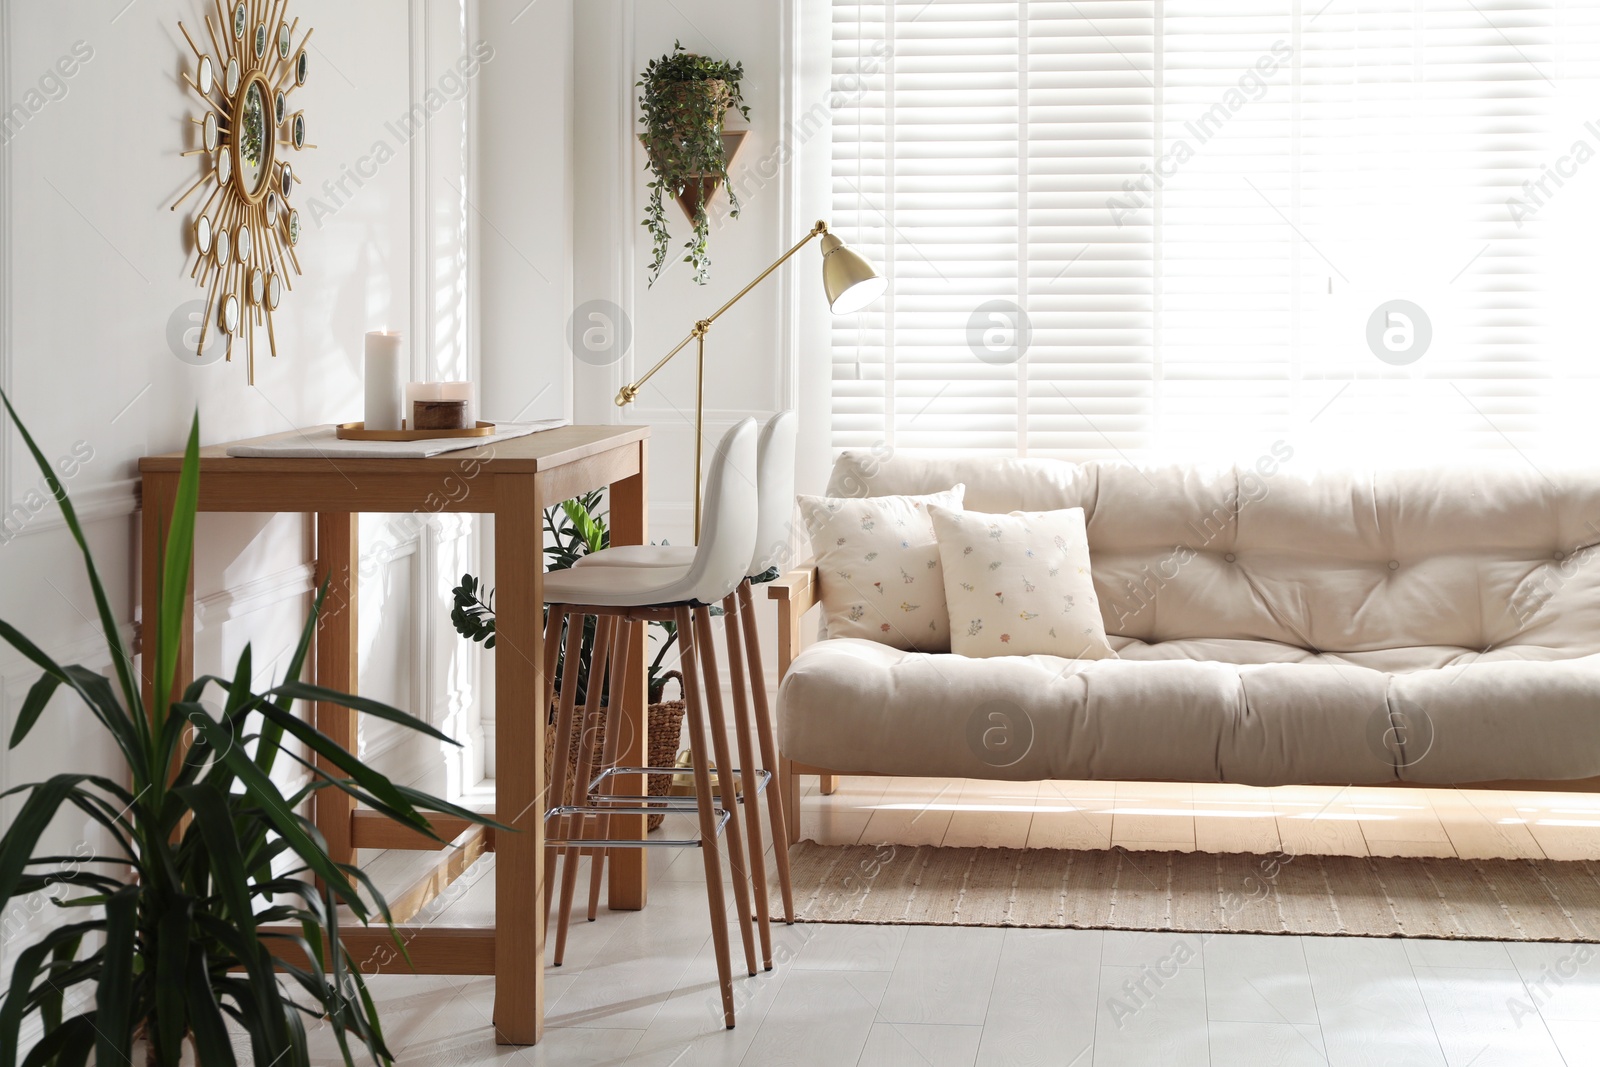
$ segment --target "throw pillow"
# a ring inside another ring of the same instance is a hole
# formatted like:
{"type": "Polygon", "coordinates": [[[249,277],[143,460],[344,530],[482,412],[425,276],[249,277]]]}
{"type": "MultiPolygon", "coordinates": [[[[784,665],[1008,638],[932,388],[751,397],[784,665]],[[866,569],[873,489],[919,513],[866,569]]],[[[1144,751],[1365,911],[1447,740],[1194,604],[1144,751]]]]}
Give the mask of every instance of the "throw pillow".
{"type": "Polygon", "coordinates": [[[949,619],[939,553],[929,512],[930,505],[959,510],[964,500],[964,486],[958,484],[948,491],[924,496],[890,496],[859,498],[798,497],[818,565],[820,593],[828,636],[866,638],[904,650],[941,653],[950,649],[949,619]]]}
{"type": "Polygon", "coordinates": [[[936,506],[929,508],[938,543],[951,625],[951,651],[969,657],[1042,654],[1094,660],[1115,656],[1107,640],[1092,580],[1083,508],[1073,508],[1047,512],[1014,512],[1004,515],[959,511],[936,506]]]}

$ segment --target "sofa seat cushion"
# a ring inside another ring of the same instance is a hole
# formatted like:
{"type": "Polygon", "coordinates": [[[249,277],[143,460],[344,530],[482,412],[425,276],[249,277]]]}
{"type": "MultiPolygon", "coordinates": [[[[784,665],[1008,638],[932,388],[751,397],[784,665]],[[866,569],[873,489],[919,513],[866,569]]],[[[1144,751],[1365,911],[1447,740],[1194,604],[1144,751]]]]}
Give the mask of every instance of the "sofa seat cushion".
{"type": "Polygon", "coordinates": [[[1491,649],[1476,649],[1453,645],[1429,645],[1340,653],[1313,651],[1300,646],[1268,640],[1217,638],[1190,638],[1149,643],[1131,638],[1114,636],[1108,639],[1116,655],[1127,660],[1207,660],[1234,664],[1305,663],[1364,667],[1393,674],[1464,666],[1476,663],[1515,660],[1542,662],[1573,659],[1571,654],[1562,650],[1522,644],[1513,644],[1491,649]]]}
{"type": "Polygon", "coordinates": [[[906,652],[865,640],[833,639],[813,645],[796,658],[779,692],[781,746],[785,757],[830,771],[1017,780],[1149,780],[1212,781],[1257,785],[1414,782],[1443,785],[1509,780],[1569,780],[1600,776],[1600,654],[1564,659],[1509,648],[1478,654],[1459,648],[1399,649],[1386,653],[1322,655],[1274,642],[1201,639],[1150,644],[1113,639],[1121,658],[1091,661],[1041,655],[982,659],[906,652]]]}

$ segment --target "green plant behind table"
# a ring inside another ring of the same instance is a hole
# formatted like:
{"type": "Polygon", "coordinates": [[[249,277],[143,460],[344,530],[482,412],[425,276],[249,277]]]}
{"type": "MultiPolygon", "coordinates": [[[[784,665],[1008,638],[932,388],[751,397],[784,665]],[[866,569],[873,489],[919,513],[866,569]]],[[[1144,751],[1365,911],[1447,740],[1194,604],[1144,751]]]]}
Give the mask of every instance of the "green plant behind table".
{"type": "Polygon", "coordinates": [[[114,669],[114,679],[76,665],[60,666],[10,624],[0,620],[0,637],[44,671],[23,702],[9,744],[14,749],[46,715],[54,695],[65,688],[84,703],[122,759],[124,780],[72,772],[10,790],[27,796],[0,842],[0,907],[19,897],[66,892],[59,905],[83,917],[50,930],[18,953],[0,1007],[0,1067],[15,1067],[23,1021],[37,1016],[45,1034],[23,1062],[28,1065],[127,1064],[140,1044],[153,1064],[174,1065],[188,1043],[205,1067],[235,1065],[228,1024],[248,1034],[251,1063],[308,1066],[307,1027],[330,1023],[347,1065],[358,1047],[380,1063],[393,1062],[355,958],[340,940],[341,906],[364,925],[376,914],[394,931],[384,898],[358,868],[331,861],[315,825],[296,811],[321,789],[338,789],[393,820],[434,837],[423,810],[443,811],[481,824],[489,821],[443,800],[392,782],[292,712],[296,700],[332,702],[448,742],[449,738],[397,708],[299,681],[327,586],[320,591],[278,686],[255,690],[251,647],[244,647],[231,677],[204,677],[173,693],[192,556],[198,485],[198,416],[191,427],[159,581],[157,618],[145,620],[145,662],[154,675],[153,699],[148,707],[74,509],[47,461],[1,392],[3,402],[57,500],[81,554],[114,669]],[[87,858],[34,853],[46,828],[67,805],[100,826],[112,851],[87,858]],[[310,783],[286,796],[270,776],[279,757],[301,765],[310,783]],[[311,962],[305,968],[273,964],[274,946],[298,947],[311,962]],[[319,755],[337,770],[331,774],[313,763],[319,755]],[[295,929],[293,934],[270,932],[267,924],[295,929]]]}
{"type": "Polygon", "coordinates": [[[652,173],[644,225],[652,236],[653,253],[647,280],[652,286],[666,264],[672,240],[667,223],[667,203],[687,191],[693,202],[692,234],[684,244],[683,261],[691,266],[696,284],[706,284],[710,262],[708,252],[709,222],[701,179],[717,178],[728,193],[731,218],[739,215],[739,202],[728,173],[722,134],[723,119],[729,107],[736,107],[747,120],[750,112],[741,95],[742,64],[715,60],[685,51],[677,41],[672,52],[649,62],[636,86],[642,90],[638,100],[647,151],[647,167],[652,173]]]}
{"type": "MultiPolygon", "coordinates": [[[[610,531],[601,508],[602,492],[595,490],[544,511],[546,570],[555,571],[571,568],[584,555],[610,547],[610,531]]],[[[453,589],[452,621],[458,633],[491,649],[495,646],[496,623],[492,591],[480,588],[480,580],[471,574],[464,574],[459,585],[453,589]]],[[[661,627],[664,637],[647,671],[648,702],[660,703],[669,671],[664,669],[664,660],[676,641],[676,625],[668,621],[650,624],[661,627]]],[[[597,627],[596,617],[586,615],[578,662],[577,699],[580,704],[587,702],[588,677],[597,627]]],[[[568,660],[565,645],[566,626],[562,626],[562,650],[558,655],[554,685],[559,692],[568,660]]],[[[548,606],[543,617],[548,621],[548,606]]]]}

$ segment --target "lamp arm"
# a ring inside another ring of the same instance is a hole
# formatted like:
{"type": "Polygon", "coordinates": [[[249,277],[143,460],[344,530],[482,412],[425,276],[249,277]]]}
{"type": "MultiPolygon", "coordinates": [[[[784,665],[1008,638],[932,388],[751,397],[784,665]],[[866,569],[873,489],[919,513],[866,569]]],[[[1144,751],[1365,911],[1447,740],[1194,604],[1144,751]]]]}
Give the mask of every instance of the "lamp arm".
{"type": "Polygon", "coordinates": [[[615,402],[620,408],[634,402],[641,387],[677,354],[698,338],[702,338],[716,320],[778,268],[812,240],[829,232],[826,222],[819,220],[809,232],[708,317],[697,321],[690,334],[664,356],[638,380],[623,387],[617,395],[615,402]]]}

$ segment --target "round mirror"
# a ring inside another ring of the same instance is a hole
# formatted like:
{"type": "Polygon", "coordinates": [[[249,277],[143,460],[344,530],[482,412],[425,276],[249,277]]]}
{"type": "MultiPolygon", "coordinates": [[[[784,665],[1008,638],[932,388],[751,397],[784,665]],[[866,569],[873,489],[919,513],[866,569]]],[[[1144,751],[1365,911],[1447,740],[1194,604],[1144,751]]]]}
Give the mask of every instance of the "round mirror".
{"type": "Polygon", "coordinates": [[[306,52],[303,48],[298,54],[295,66],[295,79],[297,85],[302,86],[306,83],[308,69],[308,57],[306,52]]]}
{"type": "Polygon", "coordinates": [[[214,246],[215,258],[219,263],[226,264],[230,257],[231,251],[231,239],[229,233],[226,229],[218,229],[215,234],[214,246]]]}
{"type": "Polygon", "coordinates": [[[303,112],[298,112],[294,117],[292,125],[292,141],[294,148],[298,150],[304,147],[306,130],[303,112]]]}
{"type": "Polygon", "coordinates": [[[242,264],[250,261],[252,248],[252,233],[247,224],[242,223],[237,227],[236,247],[238,260],[242,264]]]}
{"type": "Polygon", "coordinates": [[[259,24],[255,33],[255,54],[258,59],[264,57],[269,40],[269,33],[265,24],[259,24]]]}
{"type": "Polygon", "coordinates": [[[265,203],[268,226],[276,226],[279,214],[281,202],[277,191],[269,191],[265,203]]]}
{"type": "Polygon", "coordinates": [[[281,299],[282,293],[282,282],[278,274],[274,273],[268,277],[266,293],[268,309],[276,309],[281,299]]]}
{"type": "Polygon", "coordinates": [[[239,83],[242,75],[240,65],[236,59],[230,59],[226,68],[224,85],[227,96],[231,97],[238,91],[239,83]]]}
{"type": "Polygon", "coordinates": [[[240,311],[239,302],[237,296],[231,294],[226,297],[221,306],[220,313],[220,325],[227,333],[232,334],[236,332],[239,325],[240,311]]]}
{"type": "Polygon", "coordinates": [[[249,302],[254,305],[261,305],[264,295],[264,285],[262,270],[256,269],[251,271],[248,293],[249,302]]]}
{"type": "Polygon", "coordinates": [[[290,210],[288,218],[288,234],[290,245],[295,247],[299,243],[301,232],[301,225],[298,211],[290,210]]]}
{"type": "Polygon", "coordinates": [[[290,199],[293,183],[293,177],[291,165],[285,162],[282,166],[280,186],[280,191],[283,197],[286,201],[290,199]]]}
{"type": "Polygon", "coordinates": [[[207,215],[202,214],[195,220],[194,229],[195,242],[198,252],[203,256],[209,253],[212,242],[212,232],[211,221],[207,215]]]}
{"type": "Polygon", "coordinates": [[[276,124],[280,125],[284,122],[286,115],[286,96],[284,92],[278,91],[275,96],[274,112],[276,124]]]}
{"type": "Polygon", "coordinates": [[[269,121],[268,108],[268,90],[265,80],[258,74],[252,74],[240,99],[233,124],[237,168],[242,192],[251,203],[257,203],[265,195],[274,152],[275,131],[269,121]]]}
{"type": "Polygon", "coordinates": [[[238,3],[234,11],[234,34],[235,38],[242,38],[246,32],[247,24],[247,15],[245,3],[238,3]]]}
{"type": "Polygon", "coordinates": [[[280,59],[288,59],[291,49],[290,29],[287,22],[281,22],[278,34],[278,41],[277,48],[280,59]]]}
{"type": "Polygon", "coordinates": [[[215,159],[215,167],[217,180],[220,185],[225,185],[231,180],[232,172],[232,156],[230,151],[226,147],[216,150],[215,159]]]}
{"type": "Polygon", "coordinates": [[[197,83],[202,95],[209,96],[214,86],[214,69],[209,55],[201,58],[198,70],[197,83]]]}
{"type": "Polygon", "coordinates": [[[218,121],[214,112],[208,112],[203,122],[203,141],[206,151],[213,151],[217,148],[219,138],[218,121]]]}

